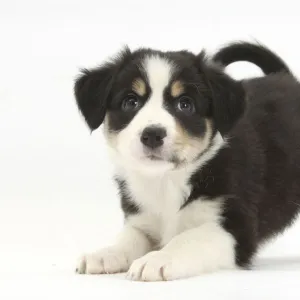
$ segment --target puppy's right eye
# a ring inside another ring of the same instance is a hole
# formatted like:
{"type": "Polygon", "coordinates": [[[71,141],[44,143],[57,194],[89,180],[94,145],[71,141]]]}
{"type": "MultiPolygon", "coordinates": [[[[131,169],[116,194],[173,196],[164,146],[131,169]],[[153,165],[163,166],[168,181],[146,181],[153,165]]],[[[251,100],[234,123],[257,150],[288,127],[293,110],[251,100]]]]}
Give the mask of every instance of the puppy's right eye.
{"type": "Polygon", "coordinates": [[[140,100],[134,95],[130,95],[124,99],[122,103],[122,110],[125,111],[137,111],[135,110],[139,109],[142,104],[140,100]]]}

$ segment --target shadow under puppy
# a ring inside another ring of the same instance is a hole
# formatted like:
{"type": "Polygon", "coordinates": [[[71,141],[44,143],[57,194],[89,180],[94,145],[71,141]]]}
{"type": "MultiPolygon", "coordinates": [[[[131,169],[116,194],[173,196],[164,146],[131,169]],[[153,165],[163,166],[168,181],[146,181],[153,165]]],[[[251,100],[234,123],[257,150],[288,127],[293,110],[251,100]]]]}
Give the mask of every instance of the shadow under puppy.
{"type": "Polygon", "coordinates": [[[103,123],[104,132],[115,167],[115,179],[120,191],[121,204],[125,218],[124,228],[113,245],[82,257],[77,268],[78,273],[94,274],[124,272],[133,280],[154,281],[179,279],[217,270],[248,267],[260,244],[292,223],[300,207],[300,86],[283,61],[275,54],[263,46],[247,43],[235,43],[223,48],[209,60],[203,51],[198,56],[187,51],[163,52],[144,48],[133,52],[126,48],[117,57],[97,68],[83,71],[75,82],[75,95],[78,106],[90,129],[95,130],[103,123]],[[267,76],[241,81],[235,80],[224,72],[224,67],[231,63],[244,60],[251,62],[261,67],[267,76]]]}

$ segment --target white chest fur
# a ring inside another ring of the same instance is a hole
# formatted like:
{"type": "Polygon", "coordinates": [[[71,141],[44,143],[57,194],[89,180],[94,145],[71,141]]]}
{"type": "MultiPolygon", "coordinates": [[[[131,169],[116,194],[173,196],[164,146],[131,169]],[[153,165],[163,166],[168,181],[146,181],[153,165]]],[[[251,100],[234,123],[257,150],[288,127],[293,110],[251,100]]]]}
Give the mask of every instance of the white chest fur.
{"type": "Polygon", "coordinates": [[[163,244],[174,236],[177,232],[178,220],[180,208],[190,193],[190,187],[187,181],[189,178],[184,178],[182,172],[171,172],[161,175],[148,177],[137,174],[130,174],[127,178],[128,186],[132,194],[132,198],[141,209],[141,214],[130,219],[134,222],[137,223],[145,230],[156,240],[161,244],[163,244]]]}
{"type": "Polygon", "coordinates": [[[191,174],[185,170],[175,171],[156,176],[146,176],[136,173],[127,173],[126,179],[131,195],[132,200],[140,207],[141,213],[129,217],[128,222],[144,231],[162,246],[166,244],[176,235],[183,231],[200,225],[205,222],[214,221],[219,218],[221,205],[222,201],[220,199],[212,200],[200,199],[190,204],[180,211],[180,208],[191,192],[191,187],[188,181],[191,174]]]}
{"type": "Polygon", "coordinates": [[[164,214],[168,212],[172,213],[178,211],[186,198],[190,193],[190,187],[188,183],[188,179],[182,171],[170,172],[172,171],[166,173],[148,176],[142,175],[139,173],[129,173],[126,179],[129,188],[132,194],[134,201],[146,211],[158,215],[164,214]]]}

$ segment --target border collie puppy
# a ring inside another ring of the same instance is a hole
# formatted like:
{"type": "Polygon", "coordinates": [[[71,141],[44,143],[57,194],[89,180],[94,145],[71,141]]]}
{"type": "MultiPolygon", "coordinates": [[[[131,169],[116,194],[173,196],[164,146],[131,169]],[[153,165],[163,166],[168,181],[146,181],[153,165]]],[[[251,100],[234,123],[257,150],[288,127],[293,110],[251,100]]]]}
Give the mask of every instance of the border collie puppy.
{"type": "Polygon", "coordinates": [[[82,257],[77,268],[78,273],[93,274],[126,272],[129,279],[143,281],[157,281],[184,278],[222,269],[247,268],[261,243],[282,231],[291,224],[300,208],[300,86],[282,60],[269,50],[259,45],[246,43],[236,43],[223,48],[210,61],[203,51],[197,56],[187,51],[163,52],[144,48],[133,52],[126,48],[114,59],[95,69],[85,70],[75,81],[75,96],[78,107],[91,130],[95,130],[102,124],[115,167],[115,180],[118,185],[125,222],[123,229],[113,245],[82,257]],[[263,77],[238,81],[225,74],[223,68],[229,64],[241,60],[253,62],[267,74],[263,77]]]}

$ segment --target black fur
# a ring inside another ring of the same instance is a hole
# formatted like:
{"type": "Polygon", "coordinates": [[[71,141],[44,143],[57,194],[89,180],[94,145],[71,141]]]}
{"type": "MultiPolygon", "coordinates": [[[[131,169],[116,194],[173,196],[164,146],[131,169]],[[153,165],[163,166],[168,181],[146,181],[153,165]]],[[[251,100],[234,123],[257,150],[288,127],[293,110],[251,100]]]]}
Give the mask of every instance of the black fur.
{"type": "Polygon", "coordinates": [[[107,63],[101,67],[89,70],[86,69],[82,70],[82,74],[75,82],[74,89],[77,105],[91,130],[97,129],[103,122],[111,96],[111,92],[116,76],[130,55],[130,50],[126,47],[116,58],[114,61],[107,63]]]}
{"type": "Polygon", "coordinates": [[[227,134],[232,128],[236,123],[243,113],[245,108],[245,97],[244,90],[240,82],[234,80],[224,73],[215,69],[205,67],[203,64],[200,68],[203,74],[203,77],[209,89],[208,93],[204,94],[206,98],[210,99],[211,107],[211,116],[214,122],[216,128],[223,136],[227,134]]]}
{"type": "Polygon", "coordinates": [[[290,74],[279,73],[266,77],[243,82],[247,98],[247,106],[244,114],[239,120],[236,125],[228,134],[229,145],[220,151],[215,158],[193,175],[191,179],[193,190],[187,202],[196,200],[203,196],[213,199],[219,196],[225,195],[227,199],[223,215],[224,219],[223,226],[237,239],[236,254],[236,264],[245,267],[249,265],[253,256],[263,241],[282,231],[291,224],[299,211],[300,203],[300,85],[290,74]]]}

